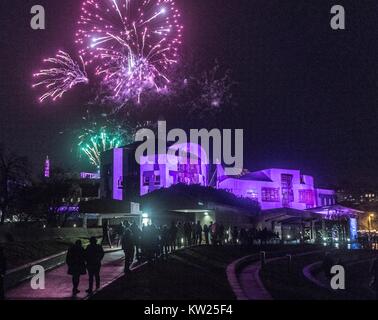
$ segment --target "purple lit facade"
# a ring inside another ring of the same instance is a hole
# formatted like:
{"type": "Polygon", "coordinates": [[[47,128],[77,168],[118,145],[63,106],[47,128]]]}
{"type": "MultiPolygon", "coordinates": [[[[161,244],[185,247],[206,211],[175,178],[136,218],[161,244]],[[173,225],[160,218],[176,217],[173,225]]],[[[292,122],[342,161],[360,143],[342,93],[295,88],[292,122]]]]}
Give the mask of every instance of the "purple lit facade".
{"type": "MultiPolygon", "coordinates": [[[[169,152],[165,155],[159,155],[159,161],[154,161],[157,159],[157,155],[151,155],[142,158],[140,163],[145,163],[140,166],[140,195],[144,195],[161,188],[168,188],[173,185],[181,183],[184,184],[191,185],[195,184],[204,186],[208,186],[208,162],[205,151],[198,145],[189,143],[177,146],[179,150],[184,151],[183,154],[173,155],[169,152]]],[[[174,150],[168,147],[168,151],[174,151],[174,150]]]]}
{"type": "MultiPolygon", "coordinates": [[[[176,184],[180,184],[210,186],[230,192],[239,197],[249,198],[258,201],[263,214],[253,217],[254,222],[249,221],[248,213],[242,213],[229,207],[221,212],[214,207],[208,206],[201,208],[179,208],[170,211],[185,215],[195,212],[195,220],[211,219],[213,221],[221,221],[229,226],[252,223],[259,229],[266,228],[278,234],[281,239],[300,239],[313,242],[328,237],[323,235],[328,234],[332,228],[326,225],[331,225],[341,219],[347,221],[348,226],[342,234],[344,238],[356,239],[356,221],[360,212],[336,204],[336,191],[328,189],[315,188],[314,177],[302,174],[299,170],[291,170],[274,168],[253,172],[247,172],[239,176],[226,176],[221,165],[211,166],[205,152],[201,146],[191,143],[167,147],[167,154],[152,154],[141,157],[139,164],[135,159],[135,151],[139,144],[134,144],[102,153],[101,165],[101,198],[126,201],[134,201],[133,197],[143,196],[161,188],[168,188],[176,184]],[[216,180],[215,186],[209,182],[216,180]]],[[[160,221],[165,213],[161,213],[154,218],[160,221]]],[[[342,233],[337,233],[336,238],[340,238],[342,233]]],[[[149,208],[153,211],[158,208],[149,208]]]]}
{"type": "Polygon", "coordinates": [[[50,161],[47,155],[44,165],[44,177],[46,178],[50,178],[50,161]]]}
{"type": "Polygon", "coordinates": [[[259,202],[262,210],[266,210],[282,208],[291,208],[299,210],[304,210],[324,206],[331,206],[336,204],[336,192],[332,190],[316,188],[314,182],[314,178],[308,175],[304,175],[298,170],[275,169],[275,168],[263,170],[255,172],[249,172],[239,177],[235,177],[225,176],[221,167],[218,167],[218,183],[217,188],[226,190],[233,193],[238,196],[254,199],[259,202]]]}
{"type": "MultiPolygon", "coordinates": [[[[197,185],[208,186],[210,178],[209,170],[210,166],[206,153],[202,147],[196,144],[189,143],[167,148],[167,154],[152,154],[141,157],[138,164],[135,160],[135,151],[137,146],[133,145],[115,149],[105,152],[102,157],[101,175],[102,183],[102,193],[107,198],[118,200],[123,200],[131,190],[142,196],[161,188],[168,188],[173,185],[181,183],[189,185],[197,185]]],[[[250,198],[259,202],[262,210],[266,210],[282,208],[288,208],[303,210],[326,206],[336,205],[336,192],[333,190],[316,188],[312,176],[302,174],[299,170],[290,170],[273,168],[254,172],[248,172],[240,176],[225,176],[222,165],[217,165],[217,179],[216,188],[226,190],[240,197],[250,198]]]]}
{"type": "Polygon", "coordinates": [[[123,175],[123,150],[119,148],[115,148],[117,149],[113,149],[113,199],[116,200],[123,200],[123,193],[122,191],[124,186],[123,175]]]}

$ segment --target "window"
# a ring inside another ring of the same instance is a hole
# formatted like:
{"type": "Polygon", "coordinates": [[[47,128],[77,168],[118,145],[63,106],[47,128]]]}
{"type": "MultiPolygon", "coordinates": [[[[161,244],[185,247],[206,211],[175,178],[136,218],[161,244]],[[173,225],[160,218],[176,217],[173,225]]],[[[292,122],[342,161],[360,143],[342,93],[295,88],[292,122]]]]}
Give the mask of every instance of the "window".
{"type": "Polygon", "coordinates": [[[124,189],[125,187],[125,178],[124,176],[120,176],[118,180],[118,189],[124,189]]]}
{"type": "Polygon", "coordinates": [[[247,197],[251,198],[252,199],[257,200],[258,198],[258,194],[256,190],[250,189],[251,190],[247,190],[247,197]]]}
{"type": "Polygon", "coordinates": [[[148,176],[144,176],[143,181],[143,186],[149,186],[150,184],[150,177],[148,176]]]}
{"type": "Polygon", "coordinates": [[[261,192],[262,200],[262,201],[267,202],[278,202],[280,201],[279,192],[279,188],[262,188],[261,192]]]}
{"type": "Polygon", "coordinates": [[[300,203],[304,203],[309,205],[313,205],[314,203],[314,195],[313,190],[299,190],[299,201],[300,203]]]}
{"type": "Polygon", "coordinates": [[[154,184],[156,185],[160,185],[161,183],[161,179],[160,175],[156,175],[155,177],[154,184]]]}

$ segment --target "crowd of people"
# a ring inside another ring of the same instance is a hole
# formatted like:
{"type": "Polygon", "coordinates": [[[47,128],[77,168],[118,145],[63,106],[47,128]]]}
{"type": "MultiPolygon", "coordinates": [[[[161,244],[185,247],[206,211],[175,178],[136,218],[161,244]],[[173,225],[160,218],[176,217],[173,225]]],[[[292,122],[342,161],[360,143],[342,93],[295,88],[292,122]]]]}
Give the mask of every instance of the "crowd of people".
{"type": "Polygon", "coordinates": [[[143,225],[141,228],[135,223],[124,222],[117,226],[112,235],[108,223],[103,223],[103,245],[107,245],[111,247],[116,244],[121,246],[125,253],[125,272],[128,272],[131,264],[134,259],[152,261],[160,257],[165,257],[169,253],[177,249],[194,245],[208,244],[221,245],[229,241],[230,232],[226,231],[224,225],[211,222],[208,224],[201,225],[200,220],[196,223],[186,222],[172,222],[171,224],[158,227],[153,224],[143,225]]]}
{"type": "Polygon", "coordinates": [[[136,223],[123,222],[119,225],[111,229],[106,221],[103,225],[103,245],[107,245],[111,247],[116,244],[121,245],[125,255],[125,273],[129,272],[131,265],[135,257],[138,261],[142,260],[151,262],[161,257],[166,257],[169,253],[181,248],[202,244],[218,246],[226,244],[237,244],[246,246],[255,244],[256,242],[265,243],[279,236],[265,229],[259,230],[234,227],[225,227],[222,223],[212,222],[202,225],[200,221],[194,222],[172,221],[170,225],[163,225],[159,227],[154,224],[144,225],[140,228],[136,223]]]}

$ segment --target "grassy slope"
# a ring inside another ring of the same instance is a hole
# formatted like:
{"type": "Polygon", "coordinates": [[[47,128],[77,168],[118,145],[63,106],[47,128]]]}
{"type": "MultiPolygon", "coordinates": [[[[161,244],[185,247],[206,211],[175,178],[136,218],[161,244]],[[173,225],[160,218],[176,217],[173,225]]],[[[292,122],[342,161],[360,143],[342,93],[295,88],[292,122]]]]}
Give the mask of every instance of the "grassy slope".
{"type": "Polygon", "coordinates": [[[39,241],[37,242],[18,242],[8,243],[5,245],[3,245],[5,251],[5,255],[7,259],[8,269],[11,269],[46,257],[67,250],[69,244],[68,242],[48,241],[39,241]]]}

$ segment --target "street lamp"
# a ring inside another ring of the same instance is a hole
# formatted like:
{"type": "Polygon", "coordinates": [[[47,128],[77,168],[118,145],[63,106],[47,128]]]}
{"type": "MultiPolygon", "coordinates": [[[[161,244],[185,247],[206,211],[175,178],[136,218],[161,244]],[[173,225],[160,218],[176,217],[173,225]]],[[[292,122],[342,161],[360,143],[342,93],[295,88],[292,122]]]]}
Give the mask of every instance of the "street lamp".
{"type": "Polygon", "coordinates": [[[374,214],[369,214],[368,219],[368,225],[369,231],[369,235],[371,235],[372,223],[372,218],[376,217],[375,216],[374,214]]]}

